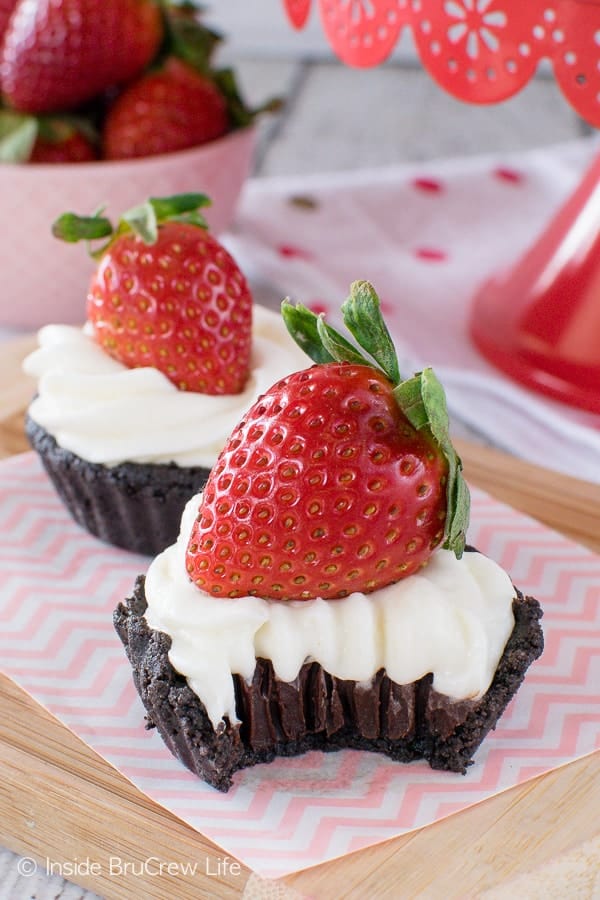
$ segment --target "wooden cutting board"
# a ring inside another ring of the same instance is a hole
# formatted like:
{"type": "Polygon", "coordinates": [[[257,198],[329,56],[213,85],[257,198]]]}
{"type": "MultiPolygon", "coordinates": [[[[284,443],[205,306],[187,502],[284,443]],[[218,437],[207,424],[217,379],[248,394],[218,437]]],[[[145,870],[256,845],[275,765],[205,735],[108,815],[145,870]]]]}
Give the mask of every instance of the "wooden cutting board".
{"type": "MultiPolygon", "coordinates": [[[[232,863],[218,847],[154,803],[5,676],[0,676],[0,794],[1,798],[0,843],[45,864],[46,859],[80,861],[76,881],[112,900],[138,898],[244,898],[310,896],[322,900],[425,897],[429,900],[470,897],[545,864],[595,835],[600,804],[600,753],[592,754],[425,828],[277,881],[278,893],[244,866],[232,863]],[[166,861],[200,861],[196,874],[143,871],[143,864],[150,856],[166,861]],[[137,874],[112,872],[110,857],[130,861],[137,874]]],[[[600,553],[600,487],[559,475],[485,447],[459,442],[468,481],[600,553]]],[[[23,412],[35,386],[20,371],[21,358],[33,345],[33,338],[26,337],[2,346],[0,357],[0,458],[28,449],[22,432],[23,412]]]]}

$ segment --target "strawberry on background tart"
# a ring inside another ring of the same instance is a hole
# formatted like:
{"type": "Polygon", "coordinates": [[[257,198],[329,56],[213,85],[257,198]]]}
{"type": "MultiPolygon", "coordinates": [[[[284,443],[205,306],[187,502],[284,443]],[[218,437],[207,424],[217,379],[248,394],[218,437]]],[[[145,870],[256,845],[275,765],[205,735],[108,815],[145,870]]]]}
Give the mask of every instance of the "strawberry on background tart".
{"type": "Polygon", "coordinates": [[[38,452],[58,492],[74,519],[96,536],[125,549],[153,555],[175,540],[185,502],[202,487],[231,429],[250,404],[276,379],[303,365],[305,359],[276,313],[254,304],[246,278],[225,248],[208,232],[198,209],[208,202],[204,195],[192,194],[151,200],[124,215],[115,229],[101,214],[85,218],[66,213],[54,225],[55,234],[69,241],[107,239],[94,254],[99,262],[89,287],[85,328],[49,325],[39,332],[39,348],[25,360],[25,370],[38,379],[38,392],[30,406],[26,427],[32,446],[38,452]]]}
{"type": "Polygon", "coordinates": [[[274,97],[256,108],[249,108],[240,92],[234,70],[219,65],[215,54],[224,37],[203,23],[203,10],[195,3],[164,0],[0,0],[0,162],[58,163],[129,159],[168,154],[209,143],[253,122],[261,113],[279,110],[280,101],[274,97]]]}
{"type": "Polygon", "coordinates": [[[178,540],[154,559],[145,577],[138,578],[133,596],[115,610],[115,626],[125,646],[149,724],[158,728],[169,749],[199,776],[220,790],[228,790],[237,769],[312,749],[332,750],[347,747],[381,752],[398,761],[425,759],[434,767],[462,773],[520,685],[530,663],[542,653],[541,610],[536,600],[522,595],[499,565],[465,545],[470,496],[449,434],[444,392],[430,368],[404,381],[371,284],[357,281],[341,311],[353,343],[302,306],[282,305],[286,327],[316,364],[279,380],[250,407],[225,444],[202,492],[187,503],[178,540]]]}

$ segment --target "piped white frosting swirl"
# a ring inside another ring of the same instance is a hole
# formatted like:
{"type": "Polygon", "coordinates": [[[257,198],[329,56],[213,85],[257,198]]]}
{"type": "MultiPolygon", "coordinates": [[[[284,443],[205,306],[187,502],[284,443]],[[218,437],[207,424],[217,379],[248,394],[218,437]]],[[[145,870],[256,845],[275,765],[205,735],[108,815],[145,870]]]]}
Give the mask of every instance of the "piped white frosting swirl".
{"type": "Polygon", "coordinates": [[[33,420],[52,434],[60,446],[91,462],[114,466],[124,461],[159,463],[174,462],[182,466],[212,467],[227,438],[252,403],[276,381],[311,364],[289,335],[279,314],[255,304],[253,312],[253,344],[250,376],[243,391],[235,395],[211,395],[180,391],[161,373],[153,367],[130,369],[108,356],[85,329],[60,325],[50,325],[42,328],[38,335],[39,347],[25,359],[24,371],[38,379],[38,394],[28,411],[33,420]]]}
{"type": "Polygon", "coordinates": [[[236,723],[235,702],[232,673],[251,680],[258,656],[271,660],[277,677],[286,682],[293,681],[305,661],[316,661],[334,676],[368,683],[381,667],[395,683],[407,684],[431,672],[435,689],[454,699],[478,698],[487,690],[514,624],[512,605],[515,592],[508,575],[492,560],[476,552],[465,553],[459,561],[450,551],[437,550],[426,567],[415,575],[366,596],[358,592],[338,601],[315,600],[286,602],[247,597],[233,599],[213,598],[191,583],[186,573],[185,556],[191,528],[202,498],[198,495],[187,504],[178,541],[153,560],[146,576],[147,620],[150,627],[171,636],[170,660],[204,704],[215,728],[224,716],[236,723]]]}

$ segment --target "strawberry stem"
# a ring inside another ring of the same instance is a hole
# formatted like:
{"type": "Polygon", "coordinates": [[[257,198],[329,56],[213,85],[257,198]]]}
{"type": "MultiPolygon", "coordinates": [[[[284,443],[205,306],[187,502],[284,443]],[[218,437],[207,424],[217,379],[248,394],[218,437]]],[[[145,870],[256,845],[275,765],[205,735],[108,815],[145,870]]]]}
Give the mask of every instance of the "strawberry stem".
{"type": "Polygon", "coordinates": [[[452,444],[449,432],[449,421],[444,389],[430,367],[406,380],[402,381],[394,344],[381,314],[379,299],[372,285],[366,281],[356,281],[351,286],[350,295],[342,306],[344,323],[358,344],[358,349],[325,321],[323,315],[317,315],[301,304],[292,305],[287,299],[282,302],[282,316],[291,336],[313,361],[319,364],[337,361],[370,366],[382,372],[392,384],[394,397],[403,413],[416,430],[427,429],[449,464],[446,492],[447,505],[443,547],[451,550],[460,558],[464,549],[469,517],[470,501],[468,488],[462,474],[462,463],[452,444]]]}
{"type": "Polygon", "coordinates": [[[160,225],[168,221],[176,221],[191,224],[204,229],[208,228],[206,221],[197,209],[211,205],[211,200],[207,195],[199,193],[188,193],[159,198],[153,198],[125,212],[120,219],[116,231],[109,219],[98,214],[91,216],[82,216],[69,212],[63,214],[52,224],[52,235],[71,244],[83,240],[88,242],[88,251],[95,260],[100,258],[116,236],[132,231],[145,243],[150,245],[156,242],[160,225]],[[89,246],[89,242],[106,237],[111,239],[95,251],[89,246]]]}

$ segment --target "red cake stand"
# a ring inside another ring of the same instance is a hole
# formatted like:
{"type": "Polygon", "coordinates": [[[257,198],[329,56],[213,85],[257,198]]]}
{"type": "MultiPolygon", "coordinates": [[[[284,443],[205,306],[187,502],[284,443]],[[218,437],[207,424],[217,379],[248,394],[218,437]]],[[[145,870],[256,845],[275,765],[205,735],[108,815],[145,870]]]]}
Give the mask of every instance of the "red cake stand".
{"type": "MultiPolygon", "coordinates": [[[[528,84],[542,59],[550,61],[557,83],[570,105],[593,126],[600,127],[600,0],[314,0],[282,0],[290,20],[296,28],[304,27],[313,6],[318,7],[324,30],[335,53],[348,65],[369,68],[386,60],[404,31],[409,28],[424,68],[439,85],[459,99],[476,105],[504,101],[528,84]]],[[[518,381],[574,406],[600,413],[600,157],[595,160],[579,186],[520,261],[482,286],[474,301],[471,319],[471,336],[486,358],[518,381]]]]}

